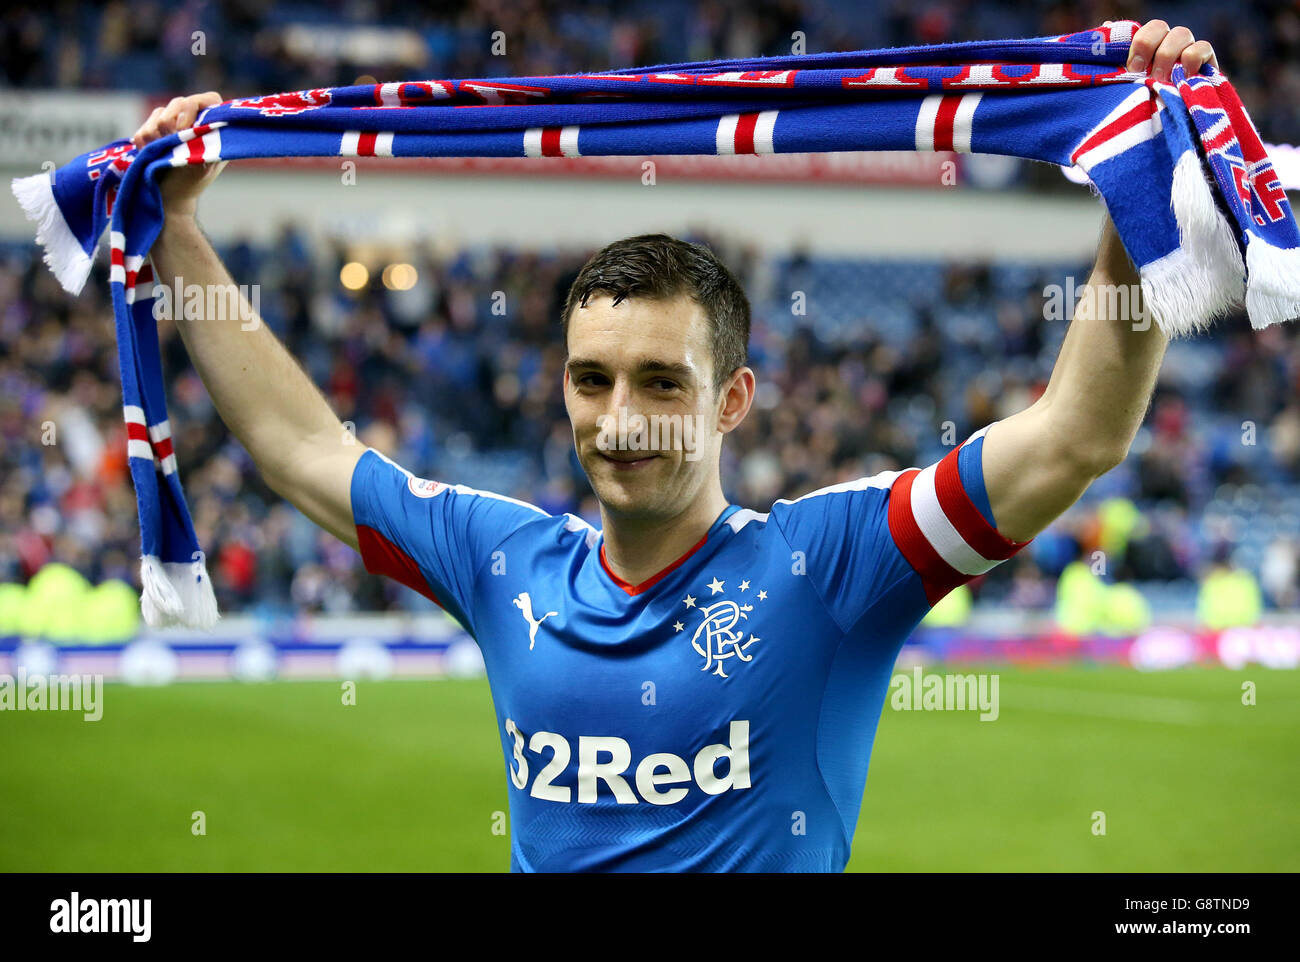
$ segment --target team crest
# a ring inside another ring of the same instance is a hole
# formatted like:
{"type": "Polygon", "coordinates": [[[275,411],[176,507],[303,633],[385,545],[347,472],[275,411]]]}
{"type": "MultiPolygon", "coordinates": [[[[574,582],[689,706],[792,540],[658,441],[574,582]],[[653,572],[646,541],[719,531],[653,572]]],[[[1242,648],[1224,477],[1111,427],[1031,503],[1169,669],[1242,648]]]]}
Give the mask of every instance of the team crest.
{"type": "Polygon", "coordinates": [[[332,93],[326,88],[315,89],[238,99],[230,102],[229,107],[256,109],[264,116],[273,117],[297,114],[329,105],[332,93]]]}
{"type": "MultiPolygon", "coordinates": [[[[733,658],[732,667],[752,661],[754,656],[750,647],[762,640],[747,629],[747,623],[757,604],[767,600],[767,591],[761,590],[753,591],[748,580],[742,580],[736,590],[741,594],[741,601],[719,598],[704,604],[703,594],[700,599],[688,594],[683,600],[684,607],[703,616],[691,637],[691,647],[705,660],[701,670],[725,678],[730,677],[723,667],[733,658]]],[[[709,597],[714,598],[724,592],[725,583],[715,578],[706,585],[710,592],[709,597]]],[[[675,632],[686,631],[686,624],[679,618],[673,625],[675,632]]]]}

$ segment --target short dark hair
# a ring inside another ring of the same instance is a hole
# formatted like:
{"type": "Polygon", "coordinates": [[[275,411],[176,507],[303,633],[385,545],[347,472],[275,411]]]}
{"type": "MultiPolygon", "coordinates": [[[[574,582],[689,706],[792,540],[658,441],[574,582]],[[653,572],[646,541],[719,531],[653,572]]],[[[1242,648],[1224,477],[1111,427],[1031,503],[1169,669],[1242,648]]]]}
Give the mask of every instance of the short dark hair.
{"type": "Polygon", "coordinates": [[[686,294],[702,307],[711,325],[715,394],[730,375],[747,363],[750,326],[750,307],[747,296],[736,278],[705,244],[688,243],[665,234],[646,234],[619,240],[601,249],[586,262],[569,289],[564,305],[562,323],[567,345],[567,326],[574,310],[585,305],[593,294],[609,295],[615,304],[630,298],[665,300],[686,294]]]}

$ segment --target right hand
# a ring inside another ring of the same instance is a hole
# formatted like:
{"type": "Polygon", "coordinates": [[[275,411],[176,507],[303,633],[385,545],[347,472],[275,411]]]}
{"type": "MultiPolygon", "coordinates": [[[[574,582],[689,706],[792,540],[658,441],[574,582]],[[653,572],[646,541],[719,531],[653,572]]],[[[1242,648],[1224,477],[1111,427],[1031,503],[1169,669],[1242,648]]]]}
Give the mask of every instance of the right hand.
{"type": "MultiPolygon", "coordinates": [[[[220,94],[214,91],[174,98],[165,106],[156,108],[131,139],[136,148],[141,148],[151,142],[192,126],[202,110],[223,102],[220,94]]],[[[215,164],[205,164],[174,168],[164,171],[160,179],[160,186],[165,214],[192,216],[196,209],[198,196],[219,174],[226,164],[226,160],[215,164]]]]}

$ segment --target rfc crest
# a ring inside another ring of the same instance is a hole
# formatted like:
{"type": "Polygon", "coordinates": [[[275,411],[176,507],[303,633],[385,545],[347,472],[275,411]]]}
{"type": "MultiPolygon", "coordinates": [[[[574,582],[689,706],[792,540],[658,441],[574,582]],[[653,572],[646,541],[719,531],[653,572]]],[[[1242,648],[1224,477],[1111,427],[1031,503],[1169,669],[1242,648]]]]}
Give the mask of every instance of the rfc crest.
{"type": "MultiPolygon", "coordinates": [[[[742,596],[741,602],[723,597],[705,604],[690,594],[683,599],[684,606],[703,617],[691,636],[691,646],[704,661],[701,670],[725,678],[730,677],[724,668],[730,660],[733,672],[737,664],[751,662],[755,656],[750,647],[762,640],[747,629],[747,623],[757,604],[767,600],[766,590],[752,591],[749,580],[740,581],[738,589],[742,596]]],[[[722,594],[726,584],[715,577],[707,586],[712,597],[722,594]]],[[[684,622],[679,618],[672,627],[679,633],[687,630],[684,622]]]]}
{"type": "Polygon", "coordinates": [[[326,87],[314,89],[232,100],[228,106],[238,108],[257,109],[261,115],[271,117],[297,114],[329,105],[332,93],[326,87]]]}

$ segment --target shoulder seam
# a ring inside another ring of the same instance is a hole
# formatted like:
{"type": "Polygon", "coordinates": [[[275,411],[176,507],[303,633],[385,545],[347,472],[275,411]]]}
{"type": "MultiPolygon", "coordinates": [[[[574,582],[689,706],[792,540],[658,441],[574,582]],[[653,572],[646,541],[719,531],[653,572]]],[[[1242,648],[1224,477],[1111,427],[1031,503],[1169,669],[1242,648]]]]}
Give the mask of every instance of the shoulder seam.
{"type": "MultiPolygon", "coordinates": [[[[840,629],[842,635],[846,633],[828,604],[815,580],[809,578],[809,582],[813,588],[814,592],[826,613],[836,627],[840,629]]],[[[769,520],[777,529],[789,549],[793,551],[793,546],[789,541],[779,520],[773,513],[769,513],[769,520]]]]}
{"type": "MultiPolygon", "coordinates": [[[[810,579],[815,593],[822,605],[824,610],[831,619],[834,624],[841,630],[842,634],[848,634],[852,626],[846,628],[841,624],[833,611],[826,601],[818,585],[810,579]]],[[[888,485],[864,485],[860,488],[844,488],[833,493],[847,493],[850,491],[863,491],[876,490],[884,492],[884,497],[888,500],[892,491],[892,484],[895,476],[888,485]]],[[[774,524],[781,533],[782,539],[786,541],[788,547],[794,550],[785,533],[776,512],[769,512],[769,520],[774,524]]],[[[799,501],[817,494],[826,493],[831,493],[829,488],[815,492],[811,492],[807,495],[802,496],[801,498],[788,501],[784,500],[779,500],[773,504],[774,509],[779,504],[784,504],[791,505],[799,501]]],[[[886,474],[892,474],[896,476],[904,472],[882,472],[866,480],[874,480],[886,474]]],[[[889,535],[889,542],[893,544],[892,532],[889,535]]],[[[853,624],[856,625],[862,618],[858,618],[853,624]]],[[[888,526],[886,520],[886,530],[888,533],[888,526]]],[[[892,588],[896,581],[889,586],[892,588]]],[[[852,483],[847,481],[845,484],[852,483]]],[[[872,608],[876,607],[873,603],[872,608]]]]}
{"type": "MultiPolygon", "coordinates": [[[[471,586],[476,597],[481,569],[484,565],[501,546],[524,529],[545,520],[552,520],[561,521],[568,517],[576,517],[567,512],[562,515],[552,515],[537,507],[541,516],[528,521],[504,535],[487,550],[486,556],[473,571],[471,575],[471,586]]],[[[569,530],[567,521],[563,521],[561,532],[569,530]]],[[[477,627],[473,633],[477,641],[477,627]]],[[[521,502],[517,502],[529,507],[535,507],[521,502]]],[[[473,615],[467,612],[467,616],[473,619],[473,615]]],[[[587,524],[588,530],[594,530],[587,524]]]]}

